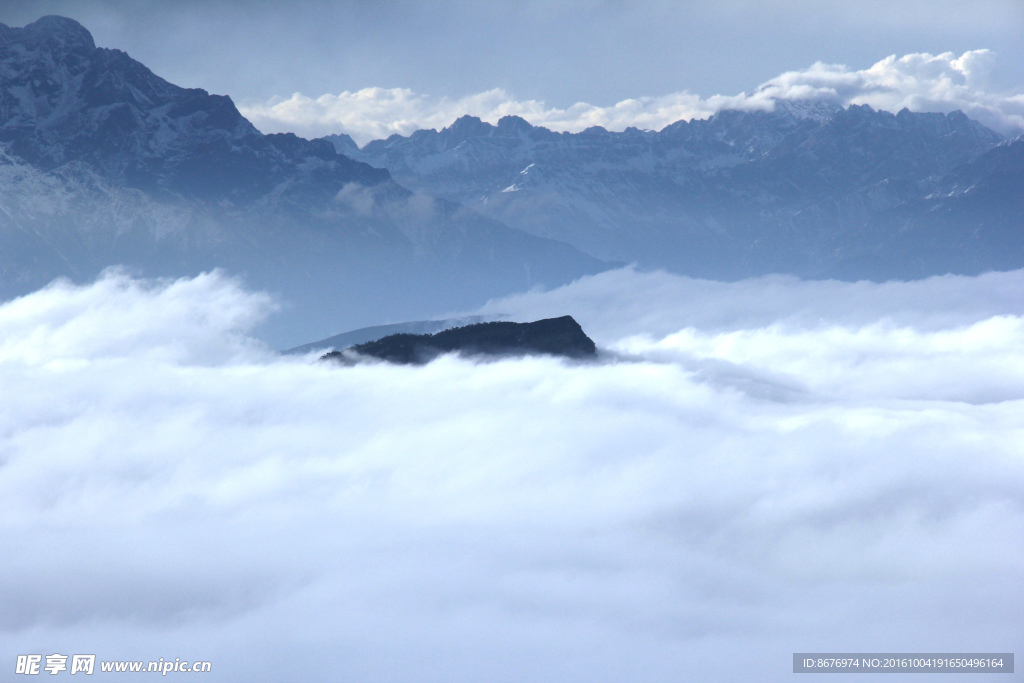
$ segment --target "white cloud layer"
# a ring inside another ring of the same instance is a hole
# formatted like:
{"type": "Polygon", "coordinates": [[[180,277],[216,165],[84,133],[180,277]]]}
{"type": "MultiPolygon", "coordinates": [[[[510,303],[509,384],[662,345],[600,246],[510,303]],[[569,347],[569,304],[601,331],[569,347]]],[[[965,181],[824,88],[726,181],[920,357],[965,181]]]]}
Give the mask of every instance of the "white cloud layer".
{"type": "Polygon", "coordinates": [[[958,56],[950,52],[935,55],[920,53],[888,57],[863,70],[852,70],[843,65],[816,63],[807,69],[787,72],[761,85],[750,94],[716,95],[707,98],[685,91],[658,96],[629,99],[604,107],[581,102],[563,109],[535,100],[517,100],[514,95],[499,88],[458,98],[436,97],[403,88],[374,88],[310,97],[297,92],[287,99],[280,98],[239,108],[263,132],[292,132],[312,138],[339,132],[349,134],[360,144],[394,134],[406,135],[420,128],[442,129],[466,113],[493,123],[505,115],[519,115],[534,124],[558,131],[578,132],[594,125],[618,131],[633,126],[645,129],[660,129],[676,121],[705,118],[722,109],[772,109],[777,101],[810,99],[838,105],[861,104],[895,112],[905,107],[913,111],[944,113],[958,109],[1005,134],[1024,130],[1024,92],[1005,93],[990,91],[988,75],[995,66],[995,54],[988,50],[973,50],[958,56]]]}
{"type": "Polygon", "coordinates": [[[373,365],[345,368],[274,356],[245,335],[270,305],[218,273],[172,283],[141,283],[114,273],[88,287],[55,286],[0,307],[0,605],[0,660],[12,667],[17,653],[96,653],[99,659],[210,659],[217,681],[635,681],[675,679],[787,681],[793,651],[1012,651],[1024,635],[1024,437],[1024,272],[938,278],[912,283],[801,282],[787,277],[719,284],[627,269],[587,278],[562,289],[495,301],[488,307],[524,319],[571,312],[607,351],[603,362],[585,365],[538,357],[478,364],[448,356],[422,368],[373,365]]]}

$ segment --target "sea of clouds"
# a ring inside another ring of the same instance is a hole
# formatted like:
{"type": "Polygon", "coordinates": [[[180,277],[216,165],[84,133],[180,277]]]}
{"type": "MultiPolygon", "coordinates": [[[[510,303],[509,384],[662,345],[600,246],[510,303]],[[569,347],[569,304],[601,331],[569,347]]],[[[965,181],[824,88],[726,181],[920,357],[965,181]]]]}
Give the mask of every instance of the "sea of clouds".
{"type": "Polygon", "coordinates": [[[803,282],[786,276],[723,284],[623,268],[552,290],[492,301],[483,311],[525,320],[572,313],[601,347],[601,360],[582,364],[543,356],[478,363],[448,355],[424,367],[325,365],[310,357],[280,357],[248,335],[275,304],[219,272],[172,282],[137,281],[113,271],[88,287],[61,283],[0,306],[0,663],[13,668],[16,654],[95,654],[101,660],[209,659],[217,681],[539,681],[790,680],[793,651],[1004,652],[1020,648],[1024,625],[1024,271],[890,283],[803,282]]]}
{"type": "Polygon", "coordinates": [[[811,100],[842,106],[865,104],[894,113],[905,107],[912,111],[948,113],[957,109],[1002,133],[1016,135],[1024,131],[1024,93],[995,91],[989,87],[989,75],[996,66],[996,54],[982,48],[957,55],[951,52],[939,54],[919,53],[887,57],[866,69],[856,70],[843,65],[818,62],[805,69],[786,72],[760,85],[750,94],[701,96],[687,91],[629,99],[604,107],[581,102],[562,109],[537,100],[520,100],[501,87],[457,98],[431,96],[405,88],[372,88],[313,97],[298,93],[240,107],[241,112],[263,132],[291,132],[310,137],[346,132],[360,144],[398,134],[407,135],[418,129],[445,128],[461,115],[470,114],[492,123],[507,115],[519,115],[535,125],[558,131],[578,132],[594,125],[620,131],[630,126],[658,130],[679,120],[705,119],[721,109],[772,110],[778,101],[811,100]]]}

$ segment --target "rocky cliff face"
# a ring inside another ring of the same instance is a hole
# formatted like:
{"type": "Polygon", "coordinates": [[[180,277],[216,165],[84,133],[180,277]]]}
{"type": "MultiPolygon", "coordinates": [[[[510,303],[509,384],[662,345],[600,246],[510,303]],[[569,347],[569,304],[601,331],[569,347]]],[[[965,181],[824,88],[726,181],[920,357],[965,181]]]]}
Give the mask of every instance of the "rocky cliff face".
{"type": "Polygon", "coordinates": [[[266,195],[285,181],[303,180],[310,186],[355,182],[372,185],[389,181],[388,173],[337,154],[332,146],[287,135],[263,136],[240,114],[228,97],[208,94],[205,90],[181,88],[164,80],[120,50],[96,48],[90,33],[75,21],[51,15],[23,28],[4,27],[0,33],[0,142],[6,143],[9,152],[39,169],[49,171],[75,161],[84,162],[111,181],[162,196],[214,199],[245,203],[266,195]]]}
{"type": "Polygon", "coordinates": [[[361,325],[428,316],[481,303],[491,297],[540,285],[554,286],[607,266],[567,245],[514,230],[452,202],[408,190],[393,181],[387,171],[347,157],[325,141],[308,141],[292,135],[263,135],[241,116],[229,98],[170,84],[119,50],[97,48],[89,32],[75,21],[59,17],[45,17],[21,29],[0,25],[0,297],[21,294],[60,275],[87,280],[106,266],[123,264],[144,275],[180,276],[219,266],[245,276],[252,285],[283,295],[287,304],[270,341],[287,345],[361,325]]]}
{"type": "MultiPolygon", "coordinates": [[[[980,253],[966,257],[962,247],[974,248],[967,236],[987,225],[978,214],[961,210],[963,239],[925,267],[920,260],[903,265],[889,256],[895,243],[907,255],[924,246],[916,231],[900,232],[909,211],[926,211],[922,203],[1003,142],[1001,136],[956,111],[947,115],[875,111],[866,106],[835,107],[815,102],[780,102],[773,112],[722,111],[707,120],[680,121],[658,132],[629,129],[619,134],[595,127],[577,134],[556,133],[509,116],[493,125],[465,116],[443,131],[428,130],[372,142],[356,152],[345,146],[356,158],[388,168],[401,183],[466,204],[509,225],[566,241],[603,258],[663,267],[694,275],[732,278],[775,271],[811,276],[912,277],[950,270],[964,272],[989,267],[980,253]]],[[[1019,212],[1024,186],[1015,195],[1004,193],[1000,200],[1008,213],[1019,212]]],[[[1024,253],[1015,253],[1011,263],[1024,267],[1024,253]]],[[[923,225],[928,219],[925,212],[914,219],[923,225]]]]}

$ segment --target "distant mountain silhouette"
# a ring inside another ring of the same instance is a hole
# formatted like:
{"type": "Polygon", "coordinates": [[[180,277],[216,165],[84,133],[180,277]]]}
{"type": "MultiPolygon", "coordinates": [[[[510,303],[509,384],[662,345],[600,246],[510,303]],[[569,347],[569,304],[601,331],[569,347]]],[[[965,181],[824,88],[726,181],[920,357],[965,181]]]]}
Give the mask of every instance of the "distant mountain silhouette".
{"type": "MultiPolygon", "coordinates": [[[[501,355],[546,354],[579,359],[596,357],[596,346],[572,317],[567,315],[557,318],[545,319],[530,323],[500,322],[487,322],[449,329],[432,334],[393,334],[377,340],[352,346],[347,351],[399,364],[419,364],[428,362],[439,355],[455,351],[468,355],[501,355]]],[[[334,360],[345,361],[350,355],[339,350],[323,355],[322,360],[334,360]]]]}

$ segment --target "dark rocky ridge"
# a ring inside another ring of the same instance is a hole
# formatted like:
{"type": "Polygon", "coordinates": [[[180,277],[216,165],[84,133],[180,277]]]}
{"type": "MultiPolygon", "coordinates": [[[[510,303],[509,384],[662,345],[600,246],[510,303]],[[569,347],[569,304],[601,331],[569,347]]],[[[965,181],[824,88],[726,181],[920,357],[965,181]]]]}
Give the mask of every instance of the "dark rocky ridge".
{"type": "MultiPolygon", "coordinates": [[[[348,351],[398,364],[424,364],[441,354],[455,351],[468,355],[504,355],[547,354],[579,359],[596,357],[596,346],[572,317],[567,315],[558,318],[544,319],[530,323],[500,322],[488,322],[453,328],[432,334],[393,334],[377,340],[351,346],[348,351]]],[[[346,352],[332,351],[320,359],[346,361],[346,352]]]]}

